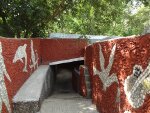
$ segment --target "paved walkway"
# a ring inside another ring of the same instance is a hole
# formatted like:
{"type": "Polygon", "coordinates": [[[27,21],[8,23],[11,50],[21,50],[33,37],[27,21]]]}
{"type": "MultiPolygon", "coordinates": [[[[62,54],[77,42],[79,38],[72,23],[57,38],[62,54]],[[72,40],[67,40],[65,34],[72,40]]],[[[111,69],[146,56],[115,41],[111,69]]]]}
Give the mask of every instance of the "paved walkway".
{"type": "Polygon", "coordinates": [[[81,96],[73,91],[72,88],[72,83],[71,81],[72,77],[72,73],[69,71],[64,69],[60,71],[57,76],[57,80],[56,82],[54,94],[47,99],[42,103],[41,109],[39,113],[98,113],[96,109],[95,105],[92,104],[90,99],[85,99],[81,96]]]}
{"type": "Polygon", "coordinates": [[[96,110],[96,109],[95,105],[92,104],[90,99],[85,99],[79,95],[75,93],[66,93],[62,94],[55,94],[44,101],[41,108],[40,113],[99,113],[96,110]]]}

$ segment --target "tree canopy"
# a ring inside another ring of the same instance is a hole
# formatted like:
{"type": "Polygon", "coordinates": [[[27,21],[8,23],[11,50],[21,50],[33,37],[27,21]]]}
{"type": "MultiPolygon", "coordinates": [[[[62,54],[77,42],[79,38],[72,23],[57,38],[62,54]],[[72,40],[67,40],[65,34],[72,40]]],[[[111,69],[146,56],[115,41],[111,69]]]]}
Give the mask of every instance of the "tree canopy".
{"type": "Polygon", "coordinates": [[[16,37],[20,38],[21,37],[25,38],[32,37],[46,37],[49,33],[53,32],[74,33],[84,34],[105,35],[112,35],[123,36],[135,34],[140,34],[148,24],[150,12],[150,0],[0,0],[0,35],[8,37],[16,37]],[[139,8],[136,14],[132,14],[132,4],[140,4],[144,7],[139,8]]]}

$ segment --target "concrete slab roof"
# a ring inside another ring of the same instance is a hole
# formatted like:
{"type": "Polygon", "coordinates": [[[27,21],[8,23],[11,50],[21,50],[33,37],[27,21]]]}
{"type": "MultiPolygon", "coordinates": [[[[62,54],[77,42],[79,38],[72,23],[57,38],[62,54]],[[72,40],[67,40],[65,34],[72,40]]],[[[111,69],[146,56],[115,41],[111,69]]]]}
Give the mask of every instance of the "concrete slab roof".
{"type": "Polygon", "coordinates": [[[61,64],[74,62],[77,61],[83,61],[84,59],[84,57],[78,57],[80,58],[76,58],[64,60],[57,61],[49,63],[50,66],[55,65],[61,64]]]}

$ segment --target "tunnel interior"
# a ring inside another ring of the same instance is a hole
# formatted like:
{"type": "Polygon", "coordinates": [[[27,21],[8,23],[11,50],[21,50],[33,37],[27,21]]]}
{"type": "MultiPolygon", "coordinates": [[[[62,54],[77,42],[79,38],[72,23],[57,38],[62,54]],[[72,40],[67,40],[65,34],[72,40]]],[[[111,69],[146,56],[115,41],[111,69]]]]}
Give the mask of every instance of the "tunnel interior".
{"type": "Polygon", "coordinates": [[[84,64],[84,61],[76,61],[74,62],[66,63],[54,65],[52,66],[53,74],[53,80],[52,91],[51,95],[55,94],[56,93],[70,93],[74,92],[78,93],[79,91],[79,66],[84,64]]]}

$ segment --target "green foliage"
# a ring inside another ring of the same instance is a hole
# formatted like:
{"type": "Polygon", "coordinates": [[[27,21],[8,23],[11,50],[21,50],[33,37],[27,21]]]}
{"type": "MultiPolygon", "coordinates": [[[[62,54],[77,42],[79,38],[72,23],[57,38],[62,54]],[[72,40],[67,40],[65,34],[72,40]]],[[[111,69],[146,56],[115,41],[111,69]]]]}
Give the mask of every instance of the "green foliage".
{"type": "Polygon", "coordinates": [[[19,37],[17,38],[24,37],[46,37],[49,33],[53,32],[72,33],[77,33],[85,35],[85,34],[104,35],[109,35],[124,36],[136,34],[140,34],[148,23],[150,10],[149,8],[150,4],[149,0],[1,0],[0,3],[0,35],[10,37],[19,37]],[[136,1],[136,3],[141,3],[146,6],[142,8],[135,14],[131,14],[132,4],[136,1]]]}
{"type": "Polygon", "coordinates": [[[53,25],[58,27],[60,29],[56,29],[56,27],[54,27],[50,30],[53,32],[60,32],[71,33],[90,34],[96,34],[107,35],[105,34],[111,35],[115,33],[113,26],[115,26],[114,24],[118,23],[119,19],[120,19],[124,12],[124,9],[126,5],[126,0],[94,0],[96,1],[90,0],[81,0],[81,1],[76,3],[72,9],[65,12],[53,25]],[[113,32],[110,32],[111,31],[113,32]]]}
{"type": "Polygon", "coordinates": [[[150,9],[149,11],[150,4],[149,0],[99,0],[81,0],[80,3],[78,1],[71,10],[67,11],[62,15],[58,19],[54,24],[51,23],[52,26],[49,31],[54,32],[72,33],[87,34],[108,35],[124,36],[135,35],[141,34],[147,25],[149,20],[150,14],[150,9]],[[135,7],[136,9],[137,14],[132,14],[134,9],[135,7]],[[146,5],[142,8],[138,8],[142,6],[143,5],[141,4],[146,5]],[[133,9],[133,6],[136,2],[136,5],[133,9]]]}
{"type": "Polygon", "coordinates": [[[135,35],[139,34],[142,34],[143,33],[145,28],[148,27],[150,27],[150,19],[149,21],[150,17],[150,7],[143,7],[139,9],[138,13],[137,13],[133,15],[129,15],[128,20],[128,25],[130,25],[130,27],[132,34],[137,34],[135,35]]]}
{"type": "Polygon", "coordinates": [[[1,28],[6,36],[10,36],[15,37],[13,36],[22,37],[27,37],[31,36],[33,37],[44,36],[49,22],[51,21],[51,22],[55,20],[66,8],[69,9],[69,7],[72,3],[72,1],[70,0],[1,0],[0,3],[0,16],[2,19],[1,28]]]}

